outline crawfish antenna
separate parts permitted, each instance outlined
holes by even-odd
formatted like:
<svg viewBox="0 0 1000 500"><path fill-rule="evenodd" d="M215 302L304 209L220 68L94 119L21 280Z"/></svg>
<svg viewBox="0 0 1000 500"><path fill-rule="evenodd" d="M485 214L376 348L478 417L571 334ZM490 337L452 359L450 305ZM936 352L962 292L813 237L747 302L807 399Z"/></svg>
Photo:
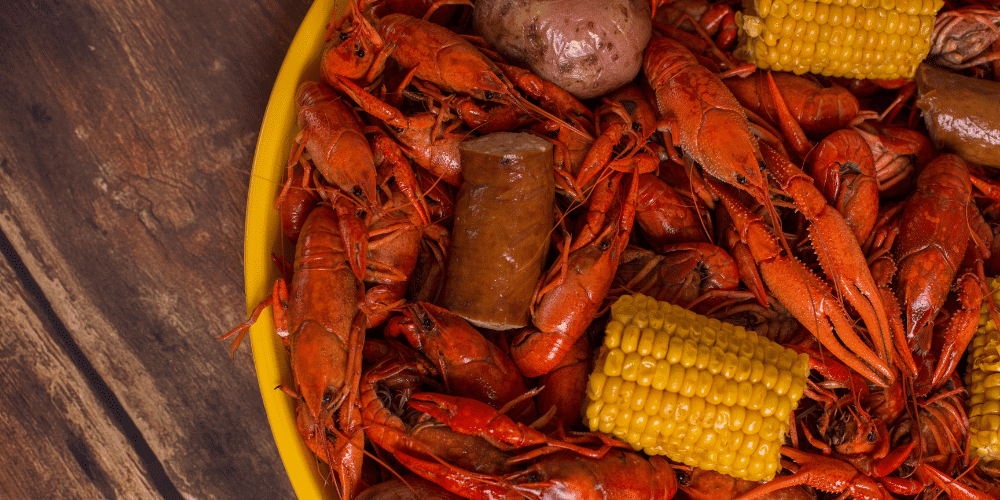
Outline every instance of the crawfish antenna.
<svg viewBox="0 0 1000 500"><path fill-rule="evenodd" d="M594 137L589 133L571 124L565 120L540 107L529 101L524 97L512 90L511 94L514 98L514 103L532 113L553 121L573 132L588 140L593 141Z"/></svg>

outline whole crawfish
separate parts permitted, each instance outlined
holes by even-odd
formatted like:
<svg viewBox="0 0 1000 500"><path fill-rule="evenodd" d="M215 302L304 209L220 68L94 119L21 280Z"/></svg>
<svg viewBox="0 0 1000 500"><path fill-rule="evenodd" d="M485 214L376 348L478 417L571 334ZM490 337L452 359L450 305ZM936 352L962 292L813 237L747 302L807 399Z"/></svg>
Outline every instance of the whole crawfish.
<svg viewBox="0 0 1000 500"><path fill-rule="evenodd" d="M527 392L528 388L511 359L463 318L443 308L427 303L406 304L403 315L392 318L387 326L387 335L392 336L404 335L412 346L420 351L436 365L444 380L445 386L449 392L473 397L499 408ZM518 421L534 420L535 412L533 401L529 399L521 402L510 413Z"/></svg>
<svg viewBox="0 0 1000 500"><path fill-rule="evenodd" d="M373 155L360 123L353 112L332 89L321 83L309 81L301 84L297 91L296 98L299 106L298 123L301 131L296 138L297 148L293 149L290 165L296 162L303 149L309 152L313 162L326 180L368 208L377 208L378 202L376 193L377 175Z"/></svg>
<svg viewBox="0 0 1000 500"><path fill-rule="evenodd" d="M548 372L557 366L576 341L586 330L604 304L622 254L629 240L634 220L634 203L637 182L634 175L628 193L614 211L602 220L607 221L601 230L578 245L572 241L564 241L560 257L550 270L541 277L532 308L532 325L524 329L511 345L511 357L525 377L535 377ZM619 191L622 174L615 174L597 186L613 193ZM591 207L591 211L600 210L604 207Z"/></svg>
<svg viewBox="0 0 1000 500"><path fill-rule="evenodd" d="M967 218L967 207L971 194L971 183L967 166L957 155L943 154L934 159L918 175L916 188L907 200L903 209L899 232L892 249L899 267L897 295L905 312L907 321L906 336L912 342L920 331L929 326L943 304L954 281L969 240L969 226Z"/></svg>
<svg viewBox="0 0 1000 500"><path fill-rule="evenodd" d="M365 334L365 316L358 310L359 282L348 261L344 238L352 235L342 235L337 212L325 205L314 209L306 220L297 245L293 276L289 292L287 316L293 374L295 389L309 413L309 417L321 427L335 425L339 428L332 452L326 442L326 432L315 433L318 445L337 475L342 496L350 499L357 486L360 475L364 444L358 395L361 372L361 349ZM349 212L351 202L341 196L334 202L341 205L340 210Z"/></svg>
<svg viewBox="0 0 1000 500"><path fill-rule="evenodd" d="M524 470L500 476L477 474L451 465L405 458L403 463L420 475L466 498L484 500L526 498L536 500L554 500L568 498L583 500L609 500L623 498L666 500L672 499L678 489L676 475L666 460L658 456L647 458L637 453L613 450L600 459L589 458L569 452L561 452L545 456Z"/></svg>
<svg viewBox="0 0 1000 500"><path fill-rule="evenodd" d="M643 70L654 95L661 117L658 129L669 134L672 143L679 144L685 155L701 165L702 169L714 178L747 192L769 211L773 224L778 224L778 217L770 198L763 160L742 107L722 81L707 68L701 65L691 52L679 43L667 37L653 36L645 49Z"/></svg>

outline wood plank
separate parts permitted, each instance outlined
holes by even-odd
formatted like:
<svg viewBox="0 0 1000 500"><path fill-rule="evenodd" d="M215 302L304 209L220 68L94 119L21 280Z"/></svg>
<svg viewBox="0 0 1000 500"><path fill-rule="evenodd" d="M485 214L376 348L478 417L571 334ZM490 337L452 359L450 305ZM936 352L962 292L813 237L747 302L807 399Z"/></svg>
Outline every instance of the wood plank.
<svg viewBox="0 0 1000 500"><path fill-rule="evenodd" d="M177 490L187 498L286 498L294 496L267 425L248 348L231 361L225 345L212 340L245 317L241 255L247 184L257 132L278 66L309 4L297 1L202 2L198 0L150 1L86 0L82 2L41 1L11 4L0 12L0 127L0 228L52 310L54 325L61 326L116 399ZM50 411L45 401L26 411L24 417Z"/></svg>
<svg viewBox="0 0 1000 500"><path fill-rule="evenodd" d="M0 373L0 477L4 498L114 498L128 496L145 499L164 499L152 481L144 460L108 414L104 401L94 391L88 376L71 358L72 347L68 347L31 293L6 261L0 259L0 303L4 303L4 314L0 315L0 355L4 368Z"/></svg>

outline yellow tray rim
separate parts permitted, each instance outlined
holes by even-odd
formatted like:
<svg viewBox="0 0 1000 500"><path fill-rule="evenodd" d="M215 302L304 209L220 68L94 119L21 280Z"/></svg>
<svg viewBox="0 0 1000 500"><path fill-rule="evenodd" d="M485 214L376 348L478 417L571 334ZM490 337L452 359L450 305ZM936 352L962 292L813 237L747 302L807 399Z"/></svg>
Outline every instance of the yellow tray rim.
<svg viewBox="0 0 1000 500"><path fill-rule="evenodd" d="M269 294L279 274L271 259L271 253L284 254L285 245L274 203L282 182L290 148L298 131L295 92L301 82L320 79L319 63L327 26L335 12L341 12L347 0L315 0L298 29L277 75L262 123L255 153L249 187L245 232L245 284L248 314ZM322 476L315 456L309 450L296 427L294 401L277 387L292 385L289 356L276 334L270 307L249 330L254 362L263 402L278 451L297 497L302 500L336 499L337 495L331 480Z"/></svg>

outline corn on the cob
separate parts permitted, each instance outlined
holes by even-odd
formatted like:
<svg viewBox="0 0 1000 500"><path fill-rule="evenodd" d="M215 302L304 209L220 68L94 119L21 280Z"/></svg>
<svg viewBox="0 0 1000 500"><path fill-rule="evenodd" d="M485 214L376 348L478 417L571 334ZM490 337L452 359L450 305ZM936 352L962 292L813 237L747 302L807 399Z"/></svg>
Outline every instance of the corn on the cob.
<svg viewBox="0 0 1000 500"><path fill-rule="evenodd" d="M990 281L991 295L985 298L982 305L978 329L970 344L966 380L966 385L969 392L969 432L970 440L969 449L970 455L982 457L981 465L993 468L1000 466L1000 398L1000 332L997 325L990 316L986 300L997 300L993 298L1000 293L1000 282L994 279Z"/></svg>
<svg viewBox="0 0 1000 500"><path fill-rule="evenodd" d="M884 79L911 78L919 64L929 52L931 36L936 13L944 6L942 0L743 0L743 12L736 15L740 34L736 56L763 68L802 74L807 72L837 77Z"/></svg>
<svg viewBox="0 0 1000 500"><path fill-rule="evenodd" d="M780 450L792 413L803 393L809 370L809 358L749 331L640 294L621 297L612 307L603 347L588 386L589 403L584 412L590 429L610 434L651 455L662 455L679 462L749 480L770 480L780 469Z"/></svg>

